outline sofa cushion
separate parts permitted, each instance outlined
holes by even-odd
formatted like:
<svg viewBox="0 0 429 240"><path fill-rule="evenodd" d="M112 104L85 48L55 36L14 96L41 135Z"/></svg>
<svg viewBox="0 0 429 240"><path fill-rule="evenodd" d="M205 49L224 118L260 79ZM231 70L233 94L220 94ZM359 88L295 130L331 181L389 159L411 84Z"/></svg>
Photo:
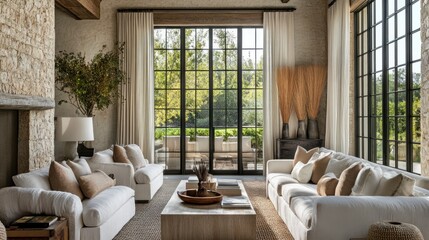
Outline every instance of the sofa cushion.
<svg viewBox="0 0 429 240"><path fill-rule="evenodd" d="M416 180L415 179L403 174L402 175L402 179L401 183L398 188L394 194L394 196L410 196L413 194L413 190L415 185Z"/></svg>
<svg viewBox="0 0 429 240"><path fill-rule="evenodd" d="M67 160L66 162L67 166L72 170L77 180L80 176L91 174L91 170L86 160L84 159L80 159L78 160L73 161Z"/></svg>
<svg viewBox="0 0 429 240"><path fill-rule="evenodd" d="M314 153L318 152L319 148L315 148L311 149L308 151L302 147L301 146L297 146L297 149L294 156L293 165L294 167L298 162L302 162L305 164L308 162L313 155Z"/></svg>
<svg viewBox="0 0 429 240"><path fill-rule="evenodd" d="M330 196L335 195L335 190L338 184L338 180L339 181L333 173L328 173L323 176L320 179L317 184L317 191L320 196Z"/></svg>
<svg viewBox="0 0 429 240"><path fill-rule="evenodd" d="M90 227L95 227L99 226L109 219L115 212L127 202L130 198L134 196L134 190L128 187L122 186L115 186L108 188L101 192L93 198L82 201L83 207L82 219L85 226Z"/></svg>
<svg viewBox="0 0 429 240"><path fill-rule="evenodd" d="M124 147L118 145L114 145L113 152L113 158L114 162L130 164L132 164L128 158L126 151Z"/></svg>
<svg viewBox="0 0 429 240"><path fill-rule="evenodd" d="M135 144L125 145L126 154L130 162L131 162L135 169L136 170L146 165L146 160L145 162L144 156L139 146Z"/></svg>
<svg viewBox="0 0 429 240"><path fill-rule="evenodd" d="M86 175L80 176L78 179L79 184L82 191L84 195L88 198L92 198L104 190L115 185L117 181L113 179L103 172L99 170L94 171L96 172Z"/></svg>
<svg viewBox="0 0 429 240"><path fill-rule="evenodd" d="M383 173L381 168L380 167L372 166L366 166L360 171L358 175L354 186L353 186L351 195L358 196L373 196L375 193L380 182Z"/></svg>
<svg viewBox="0 0 429 240"><path fill-rule="evenodd" d="M144 167L137 170L134 175L134 178L137 184L140 184L149 183L158 176L163 173L163 168L161 165L155 164L149 164Z"/></svg>
<svg viewBox="0 0 429 240"><path fill-rule="evenodd" d="M346 159L341 160L334 158L335 154L334 154L329 162L325 171L325 173L330 173L330 172L334 173L337 178L339 178L342 172L352 164L353 164L353 161L350 161Z"/></svg>
<svg viewBox="0 0 429 240"><path fill-rule="evenodd" d="M312 175L313 163L314 162L309 162L305 164L302 162L298 162L293 168L292 173L291 173L293 178L297 180L301 183L308 183L310 180Z"/></svg>
<svg viewBox="0 0 429 240"><path fill-rule="evenodd" d="M292 199L295 197L304 196L318 196L316 189L316 185L312 184L287 184L282 186L281 191L282 189L282 197L285 201L286 203L290 204Z"/></svg>
<svg viewBox="0 0 429 240"><path fill-rule="evenodd" d="M355 184L356 179L363 165L359 162L356 162L342 172L335 190L335 195L338 196L346 195L347 196L351 194L352 190L352 189Z"/></svg>
<svg viewBox="0 0 429 240"><path fill-rule="evenodd" d="M72 193L79 197L82 200L84 196L80 188L77 180L73 172L70 168L68 168L55 161L52 161L49 170L49 180L52 190L54 190Z"/></svg>
<svg viewBox="0 0 429 240"><path fill-rule="evenodd" d="M49 167L45 167L40 169L39 169L31 171L31 172L19 174L12 177L14 183L17 187L30 188L40 188L46 190L51 190L51 187L49 181Z"/></svg>
<svg viewBox="0 0 429 240"><path fill-rule="evenodd" d="M332 153L315 153L310 161L314 161L314 163L312 172L311 181L312 183L317 184L320 179L325 173L327 166L331 158Z"/></svg>
<svg viewBox="0 0 429 240"><path fill-rule="evenodd" d="M113 157L113 152L111 149L107 149L99 152L96 152L93 156L89 161L91 162L89 163L112 163L114 162Z"/></svg>
<svg viewBox="0 0 429 240"><path fill-rule="evenodd" d="M290 207L302 224L308 228L310 228L311 227L314 204L314 197L304 196L299 196L301 197L296 197L291 200Z"/></svg>
<svg viewBox="0 0 429 240"><path fill-rule="evenodd" d="M274 189L276 189L279 196L283 195L282 194L282 186L286 184L294 183L298 183L299 182L290 175L292 174L280 174L282 175L278 175L271 178L270 183Z"/></svg>
<svg viewBox="0 0 429 240"><path fill-rule="evenodd" d="M397 190L402 181L403 175L397 173L393 171L388 171L390 172L384 172L379 184L375 193L375 195L380 196L393 196L393 195Z"/></svg>

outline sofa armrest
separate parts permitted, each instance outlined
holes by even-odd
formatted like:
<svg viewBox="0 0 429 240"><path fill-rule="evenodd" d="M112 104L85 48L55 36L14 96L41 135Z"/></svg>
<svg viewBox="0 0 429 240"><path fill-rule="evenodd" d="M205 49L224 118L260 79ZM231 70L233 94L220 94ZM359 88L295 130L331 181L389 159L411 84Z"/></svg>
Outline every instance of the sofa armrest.
<svg viewBox="0 0 429 240"><path fill-rule="evenodd" d="M429 238L429 228L427 228L427 216L429 216L429 197L393 197L371 196L330 196L326 197L314 197L313 214L309 239L348 239L351 237L365 237L371 224L381 221L387 221L406 222L416 225L422 232L425 240ZM326 229L330 229L335 225L335 231L326 231Z"/></svg>
<svg viewBox="0 0 429 240"><path fill-rule="evenodd" d="M0 221L8 225L15 220L25 215L46 214L64 217L68 220L69 230L69 236L71 240L80 239L80 231L83 226L82 217L83 206L81 200L75 195L70 193L57 191L49 191L36 188L7 187L7 188L0 189Z"/></svg>
<svg viewBox="0 0 429 240"><path fill-rule="evenodd" d="M116 179L116 184L119 185L127 186L133 189L135 189L134 171L134 167L130 164L122 163L91 163L89 160L88 163L92 171L99 170L103 171L107 174L113 174L115 179Z"/></svg>
<svg viewBox="0 0 429 240"><path fill-rule="evenodd" d="M291 173L293 168L293 159L273 159L275 160L271 160L267 161L267 175L271 173Z"/></svg>

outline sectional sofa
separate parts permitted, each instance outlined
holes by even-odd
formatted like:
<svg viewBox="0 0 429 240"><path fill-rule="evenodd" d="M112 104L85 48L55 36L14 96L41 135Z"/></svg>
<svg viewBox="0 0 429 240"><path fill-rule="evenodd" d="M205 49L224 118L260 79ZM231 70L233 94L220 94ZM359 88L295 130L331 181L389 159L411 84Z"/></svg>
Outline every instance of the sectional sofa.
<svg viewBox="0 0 429 240"><path fill-rule="evenodd" d="M356 162L360 162L365 166L372 168L381 168L383 175L395 173L405 175L416 180L412 196L320 196L317 191L317 185L310 183L299 183L291 174L293 167L293 160L283 159L271 160L267 161L267 176L266 180L267 196L271 201L278 213L285 223L293 236L296 240L317 239L341 240L355 238L366 238L370 224L387 220L411 223L420 229L425 239L429 239L429 229L427 224L429 217L429 179L418 175L374 163L338 152L333 152L331 159L326 169L326 173L334 168L337 172L336 177L344 170ZM320 152L327 152L331 150L321 149Z"/></svg>

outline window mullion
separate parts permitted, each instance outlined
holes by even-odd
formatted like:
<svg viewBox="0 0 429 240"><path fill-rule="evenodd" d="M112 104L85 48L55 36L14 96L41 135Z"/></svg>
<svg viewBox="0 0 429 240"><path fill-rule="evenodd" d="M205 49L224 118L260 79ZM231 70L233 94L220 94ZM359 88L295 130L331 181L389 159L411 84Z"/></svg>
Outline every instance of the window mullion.
<svg viewBox="0 0 429 240"><path fill-rule="evenodd" d="M186 170L186 153L187 155L186 146L186 96L185 98L186 90L186 60L185 53L186 55L185 46L186 37L185 32L185 28L181 26L180 31L180 69L180 106L181 106L180 113L180 127L181 131L180 138L180 159L181 173L184 174Z"/></svg>
<svg viewBox="0 0 429 240"><path fill-rule="evenodd" d="M411 29L411 5L410 0L406 0L406 5L405 9L406 13L406 29L405 33L406 33L405 37L406 45L406 167L407 171L413 172L413 157L412 150L413 152L412 143L412 121L411 117L412 113L412 105L413 101L411 92L412 86L411 61L412 60L411 53Z"/></svg>
<svg viewBox="0 0 429 240"><path fill-rule="evenodd" d="M388 79L387 75L388 61L387 43L388 39L387 13L387 6L388 0L383 0L382 7L383 8L382 23L383 34L382 39L382 54L383 52L382 67L382 97L383 101L382 106L382 118L388 121L383 121L383 165L390 165L389 162L390 157L389 156L389 108L388 90Z"/></svg>

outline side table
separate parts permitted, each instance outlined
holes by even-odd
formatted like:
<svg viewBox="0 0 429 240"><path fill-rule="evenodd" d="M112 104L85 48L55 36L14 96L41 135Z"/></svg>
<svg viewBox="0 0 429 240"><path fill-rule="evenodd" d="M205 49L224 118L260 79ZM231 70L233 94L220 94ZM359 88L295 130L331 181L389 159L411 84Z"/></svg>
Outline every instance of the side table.
<svg viewBox="0 0 429 240"><path fill-rule="evenodd" d="M68 240L68 227L67 220L65 219L63 220L59 220L57 221L47 228L17 228L11 227L6 229L8 239L15 239L20 240L24 239L43 240Z"/></svg>

